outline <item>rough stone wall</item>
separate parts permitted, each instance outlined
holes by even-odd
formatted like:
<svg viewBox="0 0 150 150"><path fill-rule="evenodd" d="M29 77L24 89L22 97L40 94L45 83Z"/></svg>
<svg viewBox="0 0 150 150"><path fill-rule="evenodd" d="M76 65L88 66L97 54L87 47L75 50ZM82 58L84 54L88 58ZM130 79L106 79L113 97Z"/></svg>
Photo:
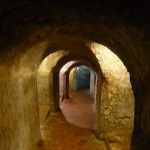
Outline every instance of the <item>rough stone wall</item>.
<svg viewBox="0 0 150 150"><path fill-rule="evenodd" d="M118 129L131 129L133 128L134 116L134 98L132 88L130 82L130 76L126 68L119 58L114 54L107 48L101 45L94 43L91 47L97 58L100 64L102 71L104 79L103 80L102 92L101 103L98 107L100 107L100 117L101 115L100 128L104 131L106 131Z"/></svg>
<svg viewBox="0 0 150 150"><path fill-rule="evenodd" d="M61 50L63 51L61 51L55 52L49 55L49 56L45 58L39 67L37 75L37 79L38 95L38 100L40 104L44 103L50 107L50 111L54 111L55 110L54 106L53 89L53 69L57 63L60 58L68 54L68 53L69 52ZM40 111L40 113L44 113L42 112ZM43 120L42 117L41 119Z"/></svg>
<svg viewBox="0 0 150 150"><path fill-rule="evenodd" d="M95 87L96 77L95 73L91 68L90 70L90 94L94 97L95 96L95 92L96 88Z"/></svg>
<svg viewBox="0 0 150 150"><path fill-rule="evenodd" d="M59 87L60 99L62 100L64 97L65 94L65 97L70 95L67 95L66 86L67 86L66 83L63 83L66 82L66 79L65 80L64 82L64 79L63 80L64 76L66 78L66 71L67 73L68 68L74 64L75 62L76 61L71 61L67 63L60 69L59 78ZM70 82L69 83L70 85Z"/></svg>
<svg viewBox="0 0 150 150"><path fill-rule="evenodd" d="M0 79L0 92L1 90L0 99L0 131L0 149L5 150L33 150L37 149L36 145L38 142L40 138L39 120L38 115L37 95L35 95L36 91L36 77L34 73L33 75L29 76L24 75L20 76L13 77L11 76L6 78Z"/></svg>
<svg viewBox="0 0 150 150"><path fill-rule="evenodd" d="M69 76L69 92L71 92L75 90L75 75L76 67L75 67L71 69Z"/></svg>
<svg viewBox="0 0 150 150"><path fill-rule="evenodd" d="M46 36L55 36L62 35L61 41L67 37L65 36L72 36L74 38L86 39L100 43L108 47L119 56L119 58L123 61L131 75L131 81L134 92L135 100L135 121L134 130L132 138L132 149L137 150L142 150L140 149L149 150L150 148L150 114L149 116L150 108L150 93L149 95L150 87L150 54L149 50L150 44L150 23L149 19L150 9L150 1L146 0L143 1L131 0L120 1L116 0L112 1L108 0L104 1L96 1L92 0L84 1L64 1L66 0L58 1L59 0L44 1L22 0L24 1L16 0L2 0L0 3L0 20L1 24L0 33L0 62L3 66L4 61L9 61L8 67L16 61L14 56L23 54L28 50L24 48L30 45L33 45L38 42L43 38L50 40ZM38 64L36 58L42 50L41 46L36 52L36 50L22 63L29 65L33 63L32 70ZM79 50L80 46L76 47L76 44L72 44L67 38L67 43ZM9 54L13 51L16 52L16 55L12 55L10 60ZM9 142L13 140L8 133L7 139ZM7 107L9 105L9 101L3 97ZM6 89L0 93L8 93L10 89ZM1 143L5 143L2 135L1 139ZM58 51L58 43L55 41L56 48ZM24 43L22 47L18 46L20 43ZM3 104L0 110L5 109ZM6 126L5 131L10 130ZM15 95L13 92L10 99ZM4 116L0 121L3 122ZM21 75L25 75L22 71ZM9 117L7 113L5 117ZM0 76L2 81L3 76ZM19 49L15 48L19 47ZM21 138L17 141L21 140Z"/></svg>
<svg viewBox="0 0 150 150"><path fill-rule="evenodd" d="M3 56L0 63L0 149L5 150L38 150L37 144L41 138L40 131L40 125L39 116L37 91L36 70L36 66L41 55L43 49L45 49L44 44L37 44L34 48L28 47L26 53L21 53L23 54L18 53L17 49L24 49L26 46L21 44L16 47L12 47L9 54ZM34 55L31 54L33 51Z"/></svg>

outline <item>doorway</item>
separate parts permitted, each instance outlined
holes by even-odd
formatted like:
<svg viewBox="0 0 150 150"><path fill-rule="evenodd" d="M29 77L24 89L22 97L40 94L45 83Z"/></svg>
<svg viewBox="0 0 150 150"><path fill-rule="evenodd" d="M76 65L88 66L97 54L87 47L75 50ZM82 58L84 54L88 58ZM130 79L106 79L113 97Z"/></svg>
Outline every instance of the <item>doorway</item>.
<svg viewBox="0 0 150 150"><path fill-rule="evenodd" d="M96 117L97 119L97 113L95 104L95 100L96 98L94 92L95 94L95 85L96 77L94 72L92 69L85 65L80 65L75 67L73 67L67 74L66 72L62 74L63 66L60 72L60 93L61 95L63 91L68 90L68 91L64 93L68 93L68 97L67 97L62 100L60 100L60 107L67 121L72 124L77 126L85 128L92 129L96 130L97 128ZM65 87L68 86L70 87Z"/></svg>

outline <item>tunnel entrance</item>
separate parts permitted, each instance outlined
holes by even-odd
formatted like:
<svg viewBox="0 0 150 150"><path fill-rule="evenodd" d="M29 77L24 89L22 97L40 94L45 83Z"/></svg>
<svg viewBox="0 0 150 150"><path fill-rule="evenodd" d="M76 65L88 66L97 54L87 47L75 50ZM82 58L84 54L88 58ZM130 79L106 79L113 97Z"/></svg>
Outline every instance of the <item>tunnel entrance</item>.
<svg viewBox="0 0 150 150"><path fill-rule="evenodd" d="M59 75L60 81L60 96L61 94L60 101L60 107L67 121L72 124L77 126L85 128L97 130L97 117L96 104L94 103L96 98L94 94L92 93L95 93L95 89L94 86L96 86L94 81L95 81L93 77L94 73L94 71L85 65L81 65L73 68L69 71L69 75L67 76L63 74L66 74L62 71L68 66L66 64L60 71L60 77ZM68 96L63 97L63 95L67 95L65 94L68 93ZM65 84L67 80L70 83ZM70 91L68 91L66 92L66 89ZM68 86L70 87L65 87Z"/></svg>
<svg viewBox="0 0 150 150"><path fill-rule="evenodd" d="M121 60L106 47L97 43L90 43L89 46L94 55L94 59L99 63L100 69L95 69L93 75L93 84L91 84L91 75L90 78L90 88L88 87L93 93L85 96L91 96L89 102L91 106L89 110L94 112L93 115L89 114L88 115L89 118L96 118L96 125L94 124L85 128L96 129L101 139L106 140L105 138L108 137L110 141L115 139L115 142L109 144L113 147L117 142L118 138L122 139L122 145L127 145L129 149L131 134L132 134L134 114L134 98L130 81L130 75ZM76 87L76 83L73 84L73 88L69 85L72 84L71 79L71 74L74 69L74 78L77 68L82 65L89 66L93 69L93 67L87 63L89 59L82 61L85 57L80 56L82 59L78 60L78 54L75 58L74 55L69 55L67 51L58 51L49 55L41 64L38 70L38 77L37 77L39 85L38 86L39 99L42 103L46 102L49 112L55 112L61 109L64 115L68 115L68 123L73 117L71 113L67 113L68 109L74 110L75 113L83 114L87 107L82 105L83 103L77 106L82 106L81 112L78 112L79 108L76 107L78 103L77 99L79 98L75 93L73 96L72 92L78 92ZM65 107L68 103L72 107ZM97 65L94 60L91 64ZM74 125L78 126L77 121L75 121ZM80 93L80 97L84 93ZM77 115L73 118L78 118ZM52 59L56 57L58 59ZM61 76L61 70L63 71ZM93 102L93 96L95 101ZM62 85L60 84L62 81ZM86 116L84 119L88 117ZM78 64L75 66L73 65ZM41 103L40 106L41 109Z"/></svg>

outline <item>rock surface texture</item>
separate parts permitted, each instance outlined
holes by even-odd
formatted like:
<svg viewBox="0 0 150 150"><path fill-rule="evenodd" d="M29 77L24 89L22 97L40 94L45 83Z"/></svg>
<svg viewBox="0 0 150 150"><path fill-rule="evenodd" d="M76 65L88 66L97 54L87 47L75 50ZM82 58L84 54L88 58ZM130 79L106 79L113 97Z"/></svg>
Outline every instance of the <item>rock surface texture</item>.
<svg viewBox="0 0 150 150"><path fill-rule="evenodd" d="M90 0L86 1L72 0L69 1L65 0L57 0L45 1L41 0L37 1L31 0L1 0L0 3L0 85L0 149L5 150L33 150L38 148L36 145L41 138L40 131L38 100L37 77L37 72L40 65L46 56L56 51L65 50L69 52L68 57L73 58L84 58L97 68L98 80L103 73L99 66L98 59L90 49L90 41L101 44L107 47L120 58L130 74L130 79L135 100L134 119L134 128L132 136L131 145L132 150L150 150L150 102L150 53L149 49L150 45L150 24L149 20L150 8L150 3L148 0L138 1L127 1L110 0L102 1ZM97 98L98 100L103 93L102 86L99 86L99 95ZM110 110L104 109L105 115L109 114ZM111 92L118 89L110 89L109 97L111 97ZM119 117L125 112L117 109L116 111L121 112ZM125 87L124 92L129 94L128 92L128 88ZM125 124L129 120L125 119L121 124ZM118 108L120 107L118 102ZM70 60L66 57L68 61Z"/></svg>

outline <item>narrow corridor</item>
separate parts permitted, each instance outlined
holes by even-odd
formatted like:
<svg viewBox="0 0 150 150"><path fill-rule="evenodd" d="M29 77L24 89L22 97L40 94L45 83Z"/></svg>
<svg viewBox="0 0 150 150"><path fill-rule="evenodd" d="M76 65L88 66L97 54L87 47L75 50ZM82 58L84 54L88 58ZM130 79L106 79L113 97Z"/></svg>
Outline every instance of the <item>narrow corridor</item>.
<svg viewBox="0 0 150 150"><path fill-rule="evenodd" d="M67 99L62 102L61 107L62 112L56 113L51 114L46 121L44 125L41 126L42 137L42 141L38 144L42 149L43 150L106 150L104 142L101 141L95 138L94 131L93 129L96 129L96 111L94 105L94 98L93 98L89 95L88 90L82 90L80 91L71 93L71 99Z"/></svg>

